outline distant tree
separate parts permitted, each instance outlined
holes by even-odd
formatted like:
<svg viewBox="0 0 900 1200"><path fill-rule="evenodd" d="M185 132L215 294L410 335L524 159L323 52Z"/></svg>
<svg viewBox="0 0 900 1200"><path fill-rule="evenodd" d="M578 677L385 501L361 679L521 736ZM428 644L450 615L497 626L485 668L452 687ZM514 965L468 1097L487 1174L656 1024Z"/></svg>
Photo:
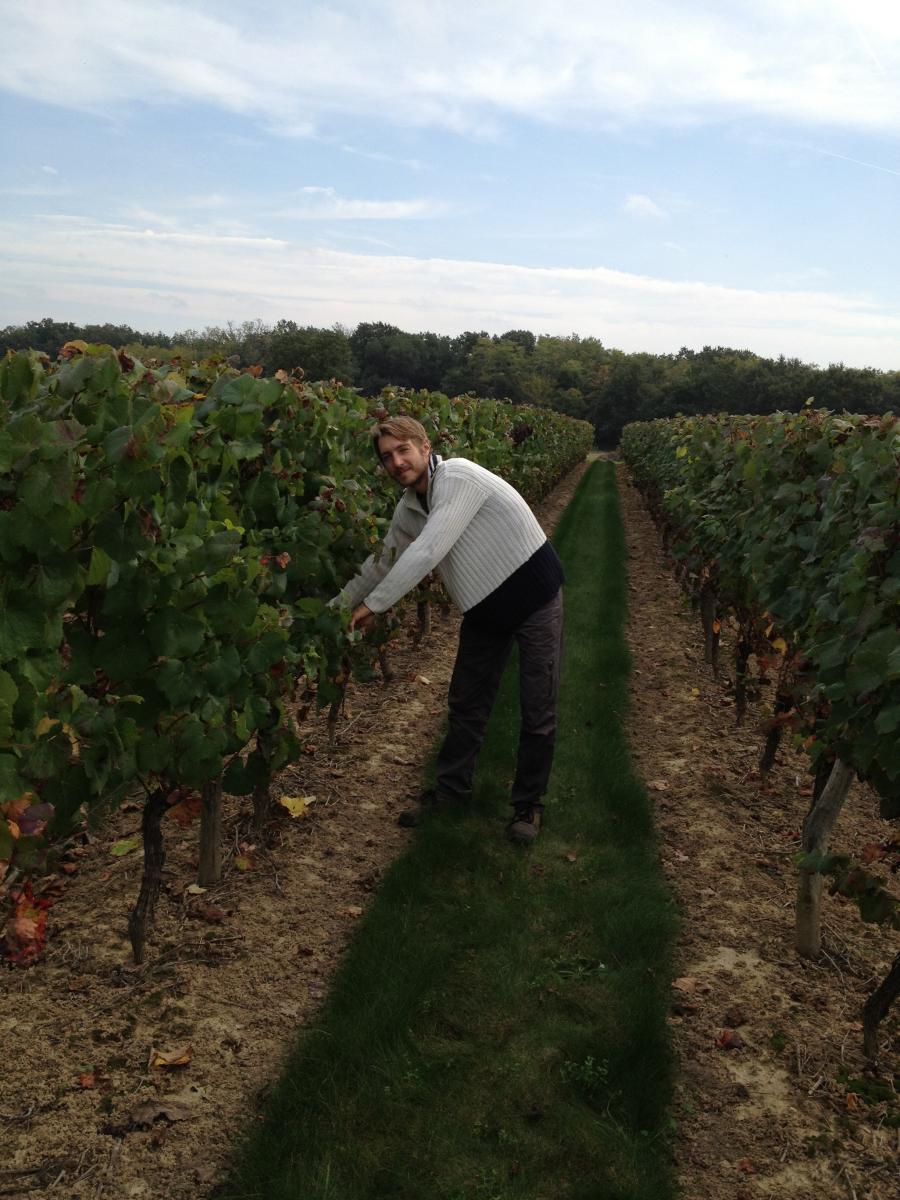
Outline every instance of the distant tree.
<svg viewBox="0 0 900 1200"><path fill-rule="evenodd" d="M55 359L62 347L66 342L80 338L81 328L70 322L58 322L51 318L44 318L39 321L30 321L21 326L10 326L0 331L0 342L5 350L16 350L33 349Z"/></svg>
<svg viewBox="0 0 900 1200"><path fill-rule="evenodd" d="M349 338L342 328L323 329L314 327L298 327L294 321L281 319L270 333L263 364L267 374L272 374L279 369L291 370L296 367L301 367L309 380L336 379L348 383L353 382L353 364Z"/></svg>
<svg viewBox="0 0 900 1200"><path fill-rule="evenodd" d="M536 336L531 332L527 330L511 330L501 335L499 340L513 342L520 346L526 354L534 352L536 344Z"/></svg>

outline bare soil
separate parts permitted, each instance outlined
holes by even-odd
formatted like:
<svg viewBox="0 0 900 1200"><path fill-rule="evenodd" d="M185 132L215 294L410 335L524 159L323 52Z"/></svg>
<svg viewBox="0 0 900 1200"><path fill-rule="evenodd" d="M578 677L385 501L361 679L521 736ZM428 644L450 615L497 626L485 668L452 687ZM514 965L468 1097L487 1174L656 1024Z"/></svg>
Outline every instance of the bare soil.
<svg viewBox="0 0 900 1200"><path fill-rule="evenodd" d="M450 615L438 620L427 644L415 646L411 627L402 633L392 655L394 682L351 686L334 743L329 743L324 717L310 720L306 755L277 781L276 794L315 797L301 817L280 816L263 839L253 841L246 805L229 801L226 820L228 847L222 884L200 895L190 892L196 877L196 831L166 819L167 860L155 927L143 967L133 967L125 926L140 874L139 851L116 858L110 847L139 830L140 812L126 806L72 858L77 870L49 915L47 954L31 970L0 970L0 1043L3 1049L3 1087L0 1096L0 1195L91 1197L202 1197L222 1178L232 1146L282 1065L295 1032L315 1018L336 966L379 880L412 835L395 822L422 787L422 766L442 726L458 622ZM758 712L736 731L732 695L704 664L700 628L671 578L643 504L622 478L623 503L628 536L633 680L630 734L637 763L657 803L662 863L684 916L670 1019L678 1058L676 1163L686 1200L747 1200L751 1197L895 1197L900 1191L898 1132L885 1123L892 1105L842 1078L865 1080L859 1014L862 999L896 952L889 934L860 924L855 911L829 899L823 960L803 963L792 952L793 855L808 802L803 762L784 749L767 786L755 774L761 743ZM885 836L870 797L860 789L838 826L838 841L848 851ZM882 1034L881 1082L890 1084L899 1046L896 1020L889 1016ZM579 469L538 512L551 530L581 476ZM742 1046L720 1049L727 1029L739 1034Z"/></svg>
<svg viewBox="0 0 900 1200"><path fill-rule="evenodd" d="M620 482L629 553L629 641L633 657L632 701L627 727L635 761L655 801L663 868L683 914L670 1019L678 1062L676 1163L685 1200L748 1200L759 1197L805 1200L838 1197L892 1200L900 1194L900 1132L887 1123L900 1112L900 1099L878 1100L880 1085L892 1094L900 1044L897 1015L889 1014L881 1030L880 1075L870 1071L862 1053L861 1006L898 951L896 935L861 923L854 905L825 896L822 958L815 962L800 959L793 951L793 910L800 829L810 804L811 782L802 753L783 745L767 781L757 772L763 742L762 723L772 707L771 688L737 728L729 672L729 639L724 629L719 681L705 663L702 630L660 553L660 540L639 496L622 471ZM835 832L834 846L852 854L890 834L890 825L878 819L876 798L856 784Z"/></svg>

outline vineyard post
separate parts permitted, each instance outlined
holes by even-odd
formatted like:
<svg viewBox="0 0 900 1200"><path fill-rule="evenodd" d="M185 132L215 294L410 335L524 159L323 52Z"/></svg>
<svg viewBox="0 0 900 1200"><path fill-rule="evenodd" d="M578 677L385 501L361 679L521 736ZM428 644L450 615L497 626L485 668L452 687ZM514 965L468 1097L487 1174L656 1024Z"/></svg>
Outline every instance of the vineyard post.
<svg viewBox="0 0 900 1200"><path fill-rule="evenodd" d="M700 609L705 641L705 662L712 667L714 675L718 678L718 661L719 633L716 622L717 614L717 598L715 590L709 581L705 581L701 587L700 596Z"/></svg>
<svg viewBox="0 0 900 1200"><path fill-rule="evenodd" d="M735 654L735 687L736 725L740 725L746 715L747 710L749 661L752 651L752 644L746 624L742 623L738 642Z"/></svg>
<svg viewBox="0 0 900 1200"><path fill-rule="evenodd" d="M772 719L761 756L759 770L761 776L764 780L773 768L782 737L782 718L794 707L795 701L793 689L788 679L789 660L786 656L779 671Z"/></svg>
<svg viewBox="0 0 900 1200"><path fill-rule="evenodd" d="M158 788L147 798L142 817L142 833L144 856L142 879L138 899L129 917L128 928L134 962L137 966L142 963L147 930L152 920L160 887L165 854L161 825L167 806L167 794L165 788Z"/></svg>
<svg viewBox="0 0 900 1200"><path fill-rule="evenodd" d="M394 672L391 666L389 650L384 644L378 647L378 656L379 666L382 673L383 681L386 685L394 680Z"/></svg>
<svg viewBox="0 0 900 1200"><path fill-rule="evenodd" d="M827 784L818 800L812 806L804 822L802 834L802 849L805 854L826 851L832 831L845 801L855 773L852 767L837 758ZM821 873L808 871L801 867L799 873L796 909L795 944L797 953L805 957L814 958L819 955L821 948L820 910L823 879Z"/></svg>
<svg viewBox="0 0 900 1200"><path fill-rule="evenodd" d="M207 887L219 882L221 878L222 862L222 785L221 776L203 784L200 832L198 882L200 886Z"/></svg>
<svg viewBox="0 0 900 1200"><path fill-rule="evenodd" d="M418 645L429 638L431 631L431 602L427 599L417 601L417 627L415 637L415 644Z"/></svg>

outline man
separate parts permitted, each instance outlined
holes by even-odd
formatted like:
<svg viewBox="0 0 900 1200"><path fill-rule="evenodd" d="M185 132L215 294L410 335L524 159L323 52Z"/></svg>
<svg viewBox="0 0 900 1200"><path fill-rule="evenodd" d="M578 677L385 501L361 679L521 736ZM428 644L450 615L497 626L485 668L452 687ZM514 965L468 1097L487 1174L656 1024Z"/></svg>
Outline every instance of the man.
<svg viewBox="0 0 900 1200"><path fill-rule="evenodd" d="M562 564L524 499L499 476L464 458L444 459L433 453L425 428L413 418L402 416L378 423L371 431L377 457L391 478L403 487L380 557L370 557L341 593L341 600L352 608L351 628L365 629L435 568L451 598L463 612L458 652L449 690L449 730L437 760L435 802L442 804L470 799L476 758L514 639L519 644L521 725L516 772L510 797L515 811L506 832L514 842L531 843L538 834L555 743L556 707L562 648Z"/></svg>

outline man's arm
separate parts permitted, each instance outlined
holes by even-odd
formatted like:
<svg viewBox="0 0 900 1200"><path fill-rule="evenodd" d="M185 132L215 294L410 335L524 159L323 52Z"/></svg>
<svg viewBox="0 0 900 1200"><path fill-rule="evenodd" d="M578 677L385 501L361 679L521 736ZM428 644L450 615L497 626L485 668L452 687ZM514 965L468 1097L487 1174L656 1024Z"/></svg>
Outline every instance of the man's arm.
<svg viewBox="0 0 900 1200"><path fill-rule="evenodd" d="M422 532L404 551L371 592L365 596L365 605L371 612L382 613L394 605L440 563L467 527L487 498L486 491L474 480L457 477L443 480L442 494L436 498Z"/></svg>
<svg viewBox="0 0 900 1200"><path fill-rule="evenodd" d="M392 517L391 523L383 542L379 556L370 555L358 572L341 590L340 594L332 599L331 604L341 603L355 610L363 599L385 578L397 558L412 541L413 537L403 526L398 505Z"/></svg>

